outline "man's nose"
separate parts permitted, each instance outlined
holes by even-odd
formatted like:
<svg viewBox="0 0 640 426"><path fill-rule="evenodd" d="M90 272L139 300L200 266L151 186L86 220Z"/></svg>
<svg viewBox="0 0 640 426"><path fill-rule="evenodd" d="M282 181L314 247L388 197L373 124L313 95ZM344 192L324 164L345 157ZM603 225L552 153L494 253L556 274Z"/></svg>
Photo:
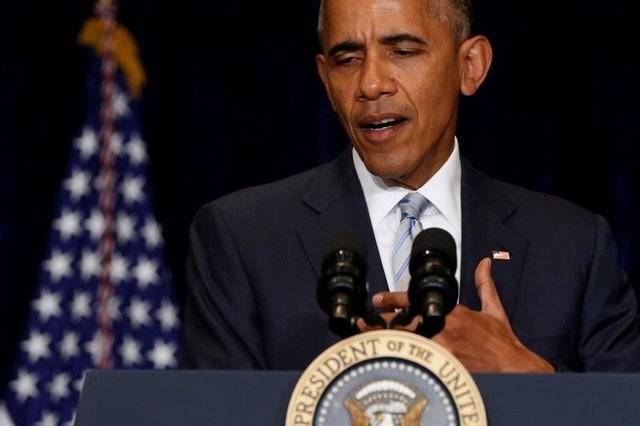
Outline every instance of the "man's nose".
<svg viewBox="0 0 640 426"><path fill-rule="evenodd" d="M368 55L365 59L362 66L358 92L357 96L359 100L373 100L385 95L393 94L397 89L396 84L391 72L391 66L384 61L383 59L376 55Z"/></svg>

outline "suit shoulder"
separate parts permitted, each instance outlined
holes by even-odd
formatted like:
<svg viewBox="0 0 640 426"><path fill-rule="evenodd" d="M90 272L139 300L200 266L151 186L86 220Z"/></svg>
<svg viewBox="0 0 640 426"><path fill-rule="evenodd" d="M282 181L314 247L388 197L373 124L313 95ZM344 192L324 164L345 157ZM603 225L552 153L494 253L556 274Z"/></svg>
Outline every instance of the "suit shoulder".
<svg viewBox="0 0 640 426"><path fill-rule="evenodd" d="M603 232L609 236L613 235L610 224L604 216L565 198L552 194L534 190L510 183L494 179L495 186L515 206L514 214L509 221L530 236L545 236L553 235L556 241L562 241L569 244L580 241L587 245L591 244L598 235Z"/></svg>
<svg viewBox="0 0 640 426"><path fill-rule="evenodd" d="M564 216L568 216L573 219L580 218L591 220L596 216L595 212L575 202L551 193L531 189L508 182L498 180L494 180L504 193L508 195L517 205L526 206L538 215L549 216L556 218Z"/></svg>
<svg viewBox="0 0 640 426"><path fill-rule="evenodd" d="M329 164L322 164L287 177L270 182L246 187L221 196L202 205L196 213L195 217L208 216L215 210L228 213L233 212L263 212L269 209L281 209L298 201L317 176Z"/></svg>
<svg viewBox="0 0 640 426"><path fill-rule="evenodd" d="M599 222L605 220L603 216L575 202L557 195L529 188L492 177L476 169L467 161L462 173L467 173L468 190L472 193L473 201L477 203L484 203L487 199L491 205L503 214L507 212L512 212L512 219L532 229L551 227L578 230L592 229Z"/></svg>

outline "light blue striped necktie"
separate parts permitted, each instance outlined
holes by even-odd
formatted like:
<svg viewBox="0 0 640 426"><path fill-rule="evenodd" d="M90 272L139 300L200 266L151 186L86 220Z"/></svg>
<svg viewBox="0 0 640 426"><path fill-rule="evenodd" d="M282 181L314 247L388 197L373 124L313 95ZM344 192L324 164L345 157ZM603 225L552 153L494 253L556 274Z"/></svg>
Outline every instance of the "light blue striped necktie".
<svg viewBox="0 0 640 426"><path fill-rule="evenodd" d="M392 253L395 286L397 291L403 291L407 290L410 278L410 274L408 270L409 263L413 239L423 230L419 220L420 216L426 209L430 202L423 196L416 192L411 192L398 202L398 206L401 212L401 218L399 227L396 233L396 238Z"/></svg>

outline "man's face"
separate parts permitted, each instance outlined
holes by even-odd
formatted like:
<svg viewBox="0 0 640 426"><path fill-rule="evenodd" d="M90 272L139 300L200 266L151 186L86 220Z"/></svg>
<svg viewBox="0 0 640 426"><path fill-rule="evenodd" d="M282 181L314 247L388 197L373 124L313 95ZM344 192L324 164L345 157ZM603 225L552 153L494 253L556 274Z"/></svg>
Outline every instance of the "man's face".
<svg viewBox="0 0 640 426"><path fill-rule="evenodd" d="M436 18L435 0L328 0L327 16L323 40L323 53L316 58L318 69L331 102L357 151L372 174L398 181L406 186L416 188L422 186L440 167L450 155L454 140L458 102L464 59L459 53L449 26Z"/></svg>

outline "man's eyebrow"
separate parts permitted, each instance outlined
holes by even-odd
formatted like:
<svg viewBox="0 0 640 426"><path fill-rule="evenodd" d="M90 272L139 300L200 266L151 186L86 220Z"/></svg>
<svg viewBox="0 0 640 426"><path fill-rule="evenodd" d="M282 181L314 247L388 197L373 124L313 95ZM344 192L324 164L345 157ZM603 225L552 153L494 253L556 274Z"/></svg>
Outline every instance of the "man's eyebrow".
<svg viewBox="0 0 640 426"><path fill-rule="evenodd" d="M330 48L328 52L328 56L332 56L340 52L352 52L361 49L363 45L362 43L350 41L346 41L337 44Z"/></svg>
<svg viewBox="0 0 640 426"><path fill-rule="evenodd" d="M405 42L413 43L423 45L427 45L426 41L421 38L411 34L407 33L398 33L400 34L395 34L383 37L380 40L381 43L387 45L393 45Z"/></svg>
<svg viewBox="0 0 640 426"><path fill-rule="evenodd" d="M400 33L382 37L379 40L380 43L386 45L395 45L400 43L407 42L422 45L428 44L421 38L408 33ZM328 50L328 56L332 56L340 52L352 52L363 48L363 43L351 41L343 41L345 42L338 43Z"/></svg>

